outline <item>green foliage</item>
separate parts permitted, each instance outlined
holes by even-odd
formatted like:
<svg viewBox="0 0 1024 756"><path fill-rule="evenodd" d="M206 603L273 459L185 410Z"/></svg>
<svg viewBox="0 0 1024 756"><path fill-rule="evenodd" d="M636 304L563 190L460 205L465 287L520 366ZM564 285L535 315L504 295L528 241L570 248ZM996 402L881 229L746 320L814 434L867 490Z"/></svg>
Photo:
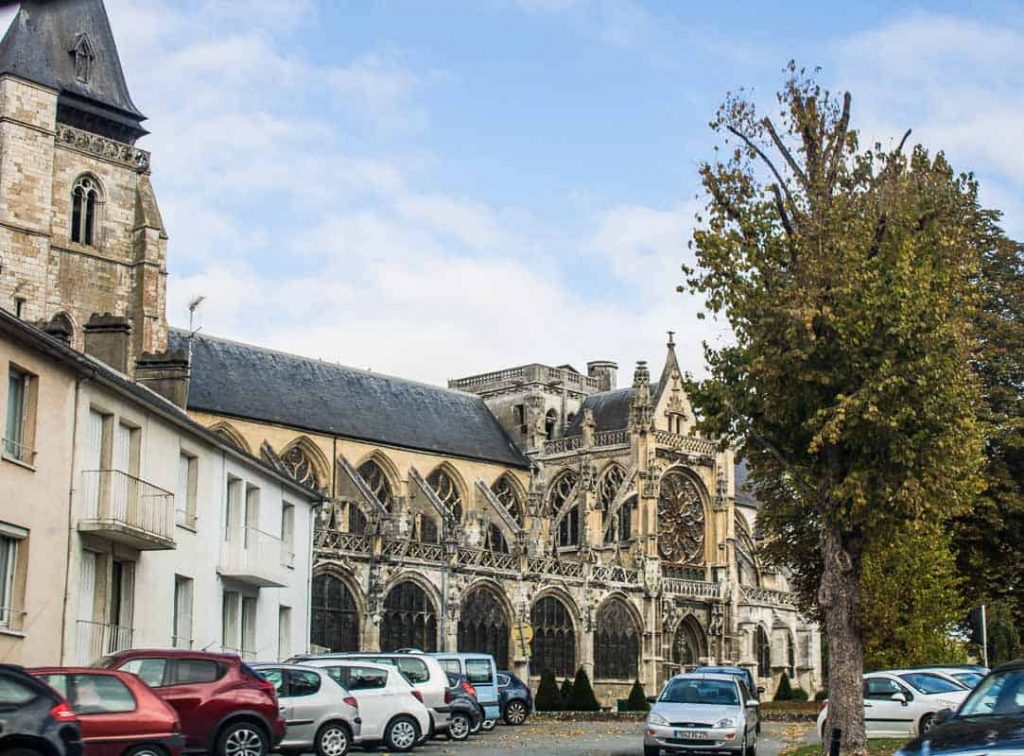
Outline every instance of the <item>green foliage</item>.
<svg viewBox="0 0 1024 756"><path fill-rule="evenodd" d="M807 691L801 687L797 686L791 690L790 700L795 701L808 701L809 697Z"/></svg>
<svg viewBox="0 0 1024 756"><path fill-rule="evenodd" d="M627 703L627 709L630 711L648 711L650 707L643 688L638 678L632 686Z"/></svg>
<svg viewBox="0 0 1024 756"><path fill-rule="evenodd" d="M967 662L965 645L956 634L965 612L960 592L961 581L947 535L933 522L909 523L876 537L865 549L861 586L865 650L865 665L869 670L929 664L954 664Z"/></svg>
<svg viewBox="0 0 1024 756"><path fill-rule="evenodd" d="M550 670L546 670L542 672L540 682L535 697L535 708L539 711L557 711L562 709L562 700L554 673Z"/></svg>
<svg viewBox="0 0 1024 756"><path fill-rule="evenodd" d="M560 691L560 699L562 703L562 709L571 710L573 685L573 681L567 678L563 680Z"/></svg>
<svg viewBox="0 0 1024 756"><path fill-rule="evenodd" d="M791 683L787 674L783 673L775 693L773 701L787 701L793 699Z"/></svg>
<svg viewBox="0 0 1024 756"><path fill-rule="evenodd" d="M1021 634L1014 622L1013 613L1007 603L998 603L987 607L986 616L989 664L992 666L1021 658L1022 654Z"/></svg>
<svg viewBox="0 0 1024 756"><path fill-rule="evenodd" d="M577 672L572 687L571 695L565 709L575 711L600 711L600 706L596 698L588 676L584 669L580 667Z"/></svg>

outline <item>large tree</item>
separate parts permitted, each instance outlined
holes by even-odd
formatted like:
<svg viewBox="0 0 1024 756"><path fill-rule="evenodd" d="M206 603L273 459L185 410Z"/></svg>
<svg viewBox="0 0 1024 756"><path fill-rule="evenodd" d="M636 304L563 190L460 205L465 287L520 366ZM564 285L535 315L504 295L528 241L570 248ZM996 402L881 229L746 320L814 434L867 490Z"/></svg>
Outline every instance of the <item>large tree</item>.
<svg viewBox="0 0 1024 756"><path fill-rule="evenodd" d="M844 753L865 751L861 685L864 651L860 593L863 554L879 536L917 521L942 520L965 511L977 495L981 452L977 415L978 387L970 368L971 321L976 308L979 248L991 234L992 217L980 209L974 179L956 174L941 154L932 157L920 145L905 153L903 141L889 149L861 150L850 124L851 95L836 98L791 65L777 119L762 116L744 95L729 97L711 125L726 140L725 156L700 167L708 207L693 240L697 266L686 269L688 290L705 295L707 309L728 319L735 341L718 349L704 346L711 378L692 388L704 428L736 442L748 460L770 556L790 567L795 587L823 621L829 642L830 727L841 730Z"/></svg>

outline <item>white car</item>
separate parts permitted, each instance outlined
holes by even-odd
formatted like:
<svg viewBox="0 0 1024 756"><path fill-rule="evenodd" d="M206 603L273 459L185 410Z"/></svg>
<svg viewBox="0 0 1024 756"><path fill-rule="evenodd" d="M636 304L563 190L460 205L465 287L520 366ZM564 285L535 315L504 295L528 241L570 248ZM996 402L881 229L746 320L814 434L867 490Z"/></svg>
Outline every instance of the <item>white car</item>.
<svg viewBox="0 0 1024 756"><path fill-rule="evenodd" d="M408 752L428 737L431 726L431 715L422 700L422 693L414 688L396 667L387 665L335 657L313 658L302 661L303 665L322 669L347 690L358 702L361 721L361 736L363 744L383 743L390 751Z"/></svg>
<svg viewBox="0 0 1024 756"><path fill-rule="evenodd" d="M929 731L935 721L935 714L944 709L957 709L970 693L967 688L950 678L922 670L911 669L868 673L863 676L863 692L866 734L868 738L912 738ZM826 725L828 706L826 701L818 716L817 729L823 740L827 738Z"/></svg>
<svg viewBox="0 0 1024 756"><path fill-rule="evenodd" d="M980 666L937 666L931 667L914 668L922 671L934 673L947 678L951 678L955 681L969 689L973 690L988 673L988 669Z"/></svg>

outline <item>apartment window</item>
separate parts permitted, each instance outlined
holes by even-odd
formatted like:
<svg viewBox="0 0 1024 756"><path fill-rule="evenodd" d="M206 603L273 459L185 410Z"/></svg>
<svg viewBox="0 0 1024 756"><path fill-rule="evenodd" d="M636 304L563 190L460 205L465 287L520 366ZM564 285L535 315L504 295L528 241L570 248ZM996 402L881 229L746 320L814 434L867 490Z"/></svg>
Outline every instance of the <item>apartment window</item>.
<svg viewBox="0 0 1024 756"><path fill-rule="evenodd" d="M292 611L290 607L284 606L279 606L278 641L278 660L285 660L291 656L291 625Z"/></svg>
<svg viewBox="0 0 1024 756"><path fill-rule="evenodd" d="M191 649L192 645L193 605L193 579L186 576L176 575L175 580L173 633L172 644L175 648Z"/></svg>
<svg viewBox="0 0 1024 756"><path fill-rule="evenodd" d="M179 467L178 484L176 494L176 518L179 526L194 530L196 526L196 517L198 458L182 450L179 456Z"/></svg>
<svg viewBox="0 0 1024 756"><path fill-rule="evenodd" d="M22 613L20 609L22 597L18 593L19 586L18 571L19 562L25 559L22 554L24 543L29 531L0 522L0 629L17 630L21 628Z"/></svg>
<svg viewBox="0 0 1024 756"><path fill-rule="evenodd" d="M239 637L240 633L240 612L241 598L239 592L225 591L223 595L222 614L222 647L225 652L241 653Z"/></svg>
<svg viewBox="0 0 1024 756"><path fill-rule="evenodd" d="M34 441L37 377L11 364L9 368L7 402L3 452L6 457L28 465L34 464Z"/></svg>
<svg viewBox="0 0 1024 756"><path fill-rule="evenodd" d="M244 509L244 485L242 480L229 476L227 483L227 509L225 519L225 541L231 542L241 539L242 535Z"/></svg>
<svg viewBox="0 0 1024 756"><path fill-rule="evenodd" d="M260 517L260 488L256 486L246 485L245 503L244 526L248 529L258 530Z"/></svg>
<svg viewBox="0 0 1024 756"><path fill-rule="evenodd" d="M243 658L250 659L256 657L256 631L257 609L257 597L242 597L241 614L241 650Z"/></svg>
<svg viewBox="0 0 1024 756"><path fill-rule="evenodd" d="M282 508L281 536L282 546L282 562L285 566L294 567L295 550L294 545L295 513L295 506L285 501Z"/></svg>

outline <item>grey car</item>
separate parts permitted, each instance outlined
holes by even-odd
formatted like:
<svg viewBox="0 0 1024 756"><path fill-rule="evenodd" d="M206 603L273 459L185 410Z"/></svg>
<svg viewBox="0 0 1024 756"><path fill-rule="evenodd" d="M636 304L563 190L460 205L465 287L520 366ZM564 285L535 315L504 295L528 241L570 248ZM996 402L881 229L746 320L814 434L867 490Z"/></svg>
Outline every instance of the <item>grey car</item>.
<svg viewBox="0 0 1024 756"><path fill-rule="evenodd" d="M276 687L280 709L287 725L285 736L278 746L280 752L298 754L313 751L320 756L345 756L351 745L361 742L361 721L356 700L348 691L323 670L299 665L266 663L251 665Z"/></svg>
<svg viewBox="0 0 1024 756"><path fill-rule="evenodd" d="M667 684L653 705L644 725L644 756L658 756L663 752L667 753L708 751L718 753L729 750L739 756L756 756L758 704L739 678L725 674L688 673L675 676Z"/></svg>

